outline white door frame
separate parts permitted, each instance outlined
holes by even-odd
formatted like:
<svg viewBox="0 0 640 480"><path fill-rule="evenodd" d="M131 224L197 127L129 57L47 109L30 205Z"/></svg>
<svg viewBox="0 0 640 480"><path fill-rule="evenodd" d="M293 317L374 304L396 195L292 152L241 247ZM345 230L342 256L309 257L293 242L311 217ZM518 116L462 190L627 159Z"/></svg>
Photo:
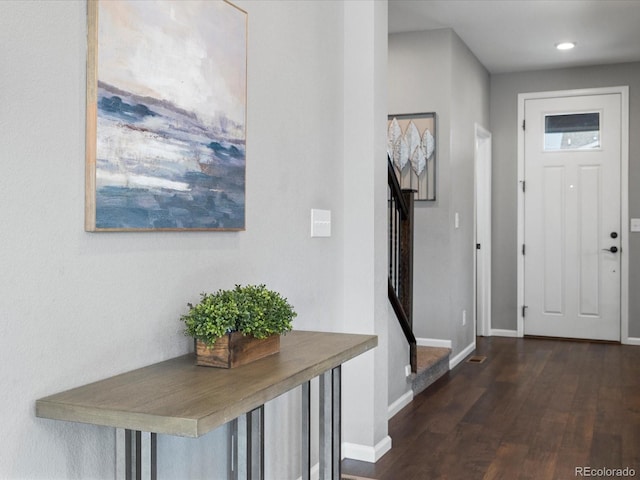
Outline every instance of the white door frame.
<svg viewBox="0 0 640 480"><path fill-rule="evenodd" d="M621 343L629 344L629 330L628 326L629 316L629 254L629 187L628 183L629 159L629 86L623 86L611 87L545 92L526 93L518 94L518 150L517 154L518 162L518 205L517 246L517 280L518 284L517 293L517 337L524 337L524 321L521 313L524 302L524 257L521 250L524 243L524 196L522 185L525 170L524 135L523 125L525 109L525 100L533 99L593 95L614 94L621 94L621 163L620 167L621 183L620 187L621 199L621 210L620 214L621 226L620 244L621 244L620 259L621 263L620 322Z"/></svg>
<svg viewBox="0 0 640 480"><path fill-rule="evenodd" d="M474 166L474 250L474 315L475 331L479 336L491 336L491 230L492 226L491 213L492 140L491 132L475 123ZM480 300L483 310L480 323L478 325L478 300ZM483 268L479 275L477 269L478 260L482 261ZM477 243L482 245L480 251L476 247ZM483 211L478 211L481 204ZM480 290L480 298L478 298L478 290ZM483 234L478 234L479 229Z"/></svg>

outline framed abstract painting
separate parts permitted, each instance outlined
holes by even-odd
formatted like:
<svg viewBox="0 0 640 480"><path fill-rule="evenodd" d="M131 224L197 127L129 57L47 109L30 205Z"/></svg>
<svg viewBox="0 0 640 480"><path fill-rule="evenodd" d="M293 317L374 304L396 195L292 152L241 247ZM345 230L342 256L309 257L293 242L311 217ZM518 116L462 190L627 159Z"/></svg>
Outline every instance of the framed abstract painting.
<svg viewBox="0 0 640 480"><path fill-rule="evenodd" d="M402 188L415 190L415 200L436 201L436 113L419 113L417 114L388 115L387 146L387 152L395 170Z"/></svg>
<svg viewBox="0 0 640 480"><path fill-rule="evenodd" d="M171 0L149 1L123 0L88 0L88 17L86 167L85 230L90 231L228 230L245 230L246 110L247 58L247 13L228 2L220 0L196 1Z"/></svg>

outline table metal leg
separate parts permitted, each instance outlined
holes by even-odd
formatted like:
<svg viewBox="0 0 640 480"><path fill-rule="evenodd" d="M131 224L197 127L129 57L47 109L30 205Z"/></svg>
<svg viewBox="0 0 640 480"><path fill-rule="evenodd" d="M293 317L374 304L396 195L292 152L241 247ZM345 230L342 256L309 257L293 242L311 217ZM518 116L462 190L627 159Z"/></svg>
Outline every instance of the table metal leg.
<svg viewBox="0 0 640 480"><path fill-rule="evenodd" d="M334 368L332 372L333 388L333 396L332 400L333 406L332 410L333 414L333 424L332 428L333 436L332 454L333 474L333 480L341 480L341 366L339 366Z"/></svg>
<svg viewBox="0 0 640 480"><path fill-rule="evenodd" d="M247 428L247 480L264 480L264 407L263 405L246 414Z"/></svg>
<svg viewBox="0 0 640 480"><path fill-rule="evenodd" d="M339 366L331 370L324 373L320 376L320 480L340 480L341 472L341 467L340 463L341 457L341 367Z"/></svg>
<svg viewBox="0 0 640 480"><path fill-rule="evenodd" d="M126 429L116 429L116 452L118 465L116 477L120 480L157 480L157 451L156 434L148 432L134 431ZM124 464L124 468L120 465Z"/></svg>
<svg viewBox="0 0 640 480"><path fill-rule="evenodd" d="M134 432L130 430L126 429L125 431L123 428L124 436L124 457L125 461L124 474L124 478L127 480L132 480L135 474L132 465L135 465L135 460L133 444L134 446ZM119 462L120 465L123 462Z"/></svg>
<svg viewBox="0 0 640 480"><path fill-rule="evenodd" d="M302 426L301 437L301 460L302 480L310 480L311 472L311 430L310 426L311 412L311 403L310 382L306 382L302 384L302 414L301 422Z"/></svg>
<svg viewBox="0 0 640 480"><path fill-rule="evenodd" d="M239 421L237 418L229 422L228 437L228 457L227 462L228 480L239 480L238 469L238 433L239 429L238 425Z"/></svg>

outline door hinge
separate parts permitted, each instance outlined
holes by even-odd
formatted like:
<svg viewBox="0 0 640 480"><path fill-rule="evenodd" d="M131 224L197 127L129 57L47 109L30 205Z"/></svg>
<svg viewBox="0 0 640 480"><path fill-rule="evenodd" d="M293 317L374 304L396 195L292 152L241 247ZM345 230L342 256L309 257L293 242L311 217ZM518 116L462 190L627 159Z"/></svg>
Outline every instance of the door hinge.
<svg viewBox="0 0 640 480"><path fill-rule="evenodd" d="M522 244L522 255L525 255L525 244Z"/></svg>
<svg viewBox="0 0 640 480"><path fill-rule="evenodd" d="M476 244L476 249L479 250L481 249L481 244L479 243Z"/></svg>
<svg viewBox="0 0 640 480"><path fill-rule="evenodd" d="M523 119L522 126L523 131L525 130L526 124L526 120Z"/></svg>
<svg viewBox="0 0 640 480"><path fill-rule="evenodd" d="M521 314L523 318L526 316L526 309L529 307L525 305L522 306Z"/></svg>
<svg viewBox="0 0 640 480"><path fill-rule="evenodd" d="M521 181L522 185L522 192L524 193L526 189L525 184L526 186L526 181L522 180L524 181Z"/></svg>

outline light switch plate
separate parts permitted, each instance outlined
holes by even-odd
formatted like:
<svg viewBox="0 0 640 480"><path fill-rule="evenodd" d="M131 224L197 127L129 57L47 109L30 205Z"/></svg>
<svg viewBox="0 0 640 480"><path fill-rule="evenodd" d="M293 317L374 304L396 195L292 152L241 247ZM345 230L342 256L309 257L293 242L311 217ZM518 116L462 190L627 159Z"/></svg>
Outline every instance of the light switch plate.
<svg viewBox="0 0 640 480"><path fill-rule="evenodd" d="M630 221L630 231L633 232L640 232L640 218L632 218Z"/></svg>
<svg viewBox="0 0 640 480"><path fill-rule="evenodd" d="M311 209L311 237L331 237L331 210Z"/></svg>

